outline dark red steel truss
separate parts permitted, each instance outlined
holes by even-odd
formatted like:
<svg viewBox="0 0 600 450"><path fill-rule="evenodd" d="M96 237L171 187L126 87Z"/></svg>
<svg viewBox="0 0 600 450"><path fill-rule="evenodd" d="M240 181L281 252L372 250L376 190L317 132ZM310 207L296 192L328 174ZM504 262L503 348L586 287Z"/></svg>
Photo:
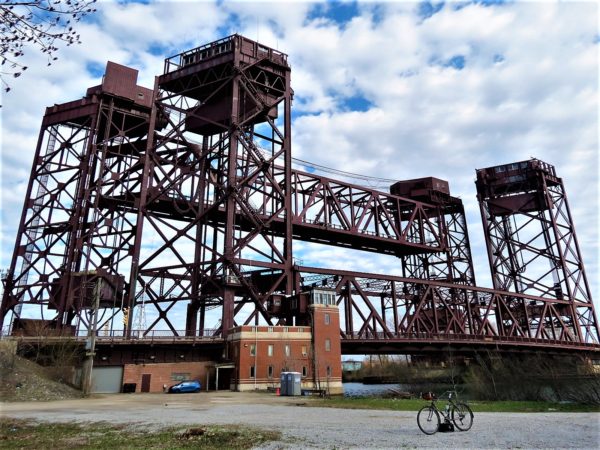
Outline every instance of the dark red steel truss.
<svg viewBox="0 0 600 450"><path fill-rule="evenodd" d="M368 348L369 341L379 341L383 343L429 342L437 344L500 344L530 346L552 346L585 350L598 349L597 342L592 339L585 341L579 340L571 324L557 319L559 311L570 306L569 300L546 299L542 307L531 308L532 303L539 304L540 298L523 294L512 294L491 289L433 281L356 272L305 267L299 267L303 289L328 288L336 293L337 303L340 310L341 334L348 347L357 346Z"/></svg>
<svg viewBox="0 0 600 450"><path fill-rule="evenodd" d="M10 310L13 314L13 323L24 316L51 320L56 327L69 326L87 328L89 323L88 310L91 304L90 289L99 276L106 281L101 305L104 311L101 326L111 321L128 304L124 290L129 268L136 253L136 228L139 214L131 208L123 209L122 204L134 205L135 200L131 194L142 185L141 159L151 110L150 104L133 103L91 88L84 99L48 108L42 124L13 257L6 282L0 317L2 321Z"/></svg>
<svg viewBox="0 0 600 450"><path fill-rule="evenodd" d="M407 255L402 257L403 269L403 275L407 278L415 278L441 281L474 286L476 283L464 208L460 199L448 196L439 195L431 199L433 204L437 205L443 216L440 223L443 230L443 234L446 238L446 251L442 252Z"/></svg>
<svg viewBox="0 0 600 450"><path fill-rule="evenodd" d="M484 215L490 251L496 291L476 287L464 210L461 200L440 192L415 200L292 169L291 151L291 106L293 94L286 55L243 37L235 35L166 59L164 75L157 77L153 92L136 86L124 91L114 87L109 76L82 100L49 108L45 115L1 307L0 319L15 328L27 318L47 318L53 327L83 332L89 329L92 289L102 280L100 328L113 331L115 321L124 324L117 333L141 338L163 332L172 336L224 336L235 325L305 323L309 318L303 309L290 307L315 286L334 291L340 308L343 342L404 342L408 340L436 340L450 343L495 341L586 349L598 342L598 328L561 181L545 182L551 218L541 221L546 211L526 212L530 222L546 224L541 237L553 233L555 243L525 257L532 244L515 240L503 226L507 215ZM292 243L297 240L397 256L404 277L300 267L293 258ZM531 279L513 275L515 261L526 261L532 268L542 254L555 247L562 294L541 275ZM140 329L135 314L147 308L150 321ZM131 78L130 68L114 76ZM276 300L288 306L273 309ZM529 291L515 287L527 282Z"/></svg>
<svg viewBox="0 0 600 450"><path fill-rule="evenodd" d="M562 179L557 176L554 166L535 159L527 161L477 170L477 187L494 289L538 296L544 299L568 300L568 304L554 306L552 313L555 322L569 329L576 340L586 342L598 339L598 326L591 295ZM531 300L528 314L534 314L547 308L547 301L541 302Z"/></svg>

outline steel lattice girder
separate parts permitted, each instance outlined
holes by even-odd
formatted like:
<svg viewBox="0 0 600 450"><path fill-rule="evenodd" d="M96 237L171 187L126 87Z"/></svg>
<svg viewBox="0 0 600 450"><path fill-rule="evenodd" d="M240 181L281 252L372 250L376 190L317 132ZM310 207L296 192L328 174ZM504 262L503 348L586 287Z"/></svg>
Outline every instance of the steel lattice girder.
<svg viewBox="0 0 600 450"><path fill-rule="evenodd" d="M521 342L525 345L546 342L550 345L561 343L583 349L598 343L598 335L592 327L584 340L580 339L577 327L582 326L570 318L570 301L545 298L457 284L339 270L308 267L299 267L305 290L316 287L334 290L337 296L337 304L340 309L341 335L343 340L356 341L380 340L391 342L409 339L465 341L494 339Z"/></svg>

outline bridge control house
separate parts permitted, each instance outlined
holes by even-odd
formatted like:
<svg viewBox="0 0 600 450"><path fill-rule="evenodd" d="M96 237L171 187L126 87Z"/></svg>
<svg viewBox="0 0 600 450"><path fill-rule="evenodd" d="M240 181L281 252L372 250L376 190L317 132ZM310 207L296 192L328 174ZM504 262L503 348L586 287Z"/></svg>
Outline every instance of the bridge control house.
<svg viewBox="0 0 600 450"><path fill-rule="evenodd" d="M231 389L242 391L279 387L281 372L301 372L302 389L326 391L331 394L339 394L343 392L341 378L341 346L338 308L335 303L335 294L330 290L313 289L310 293L310 302L308 306L312 323L304 326L241 326L234 328L228 336L229 350L231 357L235 363L235 368L231 383Z"/></svg>

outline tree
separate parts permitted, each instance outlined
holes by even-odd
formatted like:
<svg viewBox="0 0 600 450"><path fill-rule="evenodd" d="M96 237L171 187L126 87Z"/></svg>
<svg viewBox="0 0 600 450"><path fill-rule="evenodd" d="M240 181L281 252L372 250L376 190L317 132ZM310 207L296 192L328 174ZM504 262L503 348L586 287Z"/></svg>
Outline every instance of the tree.
<svg viewBox="0 0 600 450"><path fill-rule="evenodd" d="M62 43L68 46L80 43L80 36L74 28L74 24L78 22L87 15L96 11L93 5L97 0L0 0L0 63L1 67L0 76L2 87L7 93L11 88L5 78L9 77L18 78L23 72L27 70L27 66L20 62L27 49L32 48L45 54L47 58L47 65L51 65L57 58L58 45Z"/></svg>

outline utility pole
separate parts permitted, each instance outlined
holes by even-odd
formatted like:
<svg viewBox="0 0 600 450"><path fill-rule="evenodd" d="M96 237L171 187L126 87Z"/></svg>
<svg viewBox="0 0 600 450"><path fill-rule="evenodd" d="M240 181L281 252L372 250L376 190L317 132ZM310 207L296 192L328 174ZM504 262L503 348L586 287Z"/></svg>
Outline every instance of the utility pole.
<svg viewBox="0 0 600 450"><path fill-rule="evenodd" d="M2 301L4 293L4 289L5 281L8 275L8 270L4 268L0 269L0 301ZM6 335L10 335L12 326L8 326L6 330L2 329L2 324L0 324L0 336Z"/></svg>
<svg viewBox="0 0 600 450"><path fill-rule="evenodd" d="M93 294L94 298L93 308L90 326L88 328L88 338L86 344L86 358L83 369L83 394L86 396L91 393L92 383L93 364L95 353L98 313L100 301L100 295L102 284L102 279L98 278L94 288Z"/></svg>

